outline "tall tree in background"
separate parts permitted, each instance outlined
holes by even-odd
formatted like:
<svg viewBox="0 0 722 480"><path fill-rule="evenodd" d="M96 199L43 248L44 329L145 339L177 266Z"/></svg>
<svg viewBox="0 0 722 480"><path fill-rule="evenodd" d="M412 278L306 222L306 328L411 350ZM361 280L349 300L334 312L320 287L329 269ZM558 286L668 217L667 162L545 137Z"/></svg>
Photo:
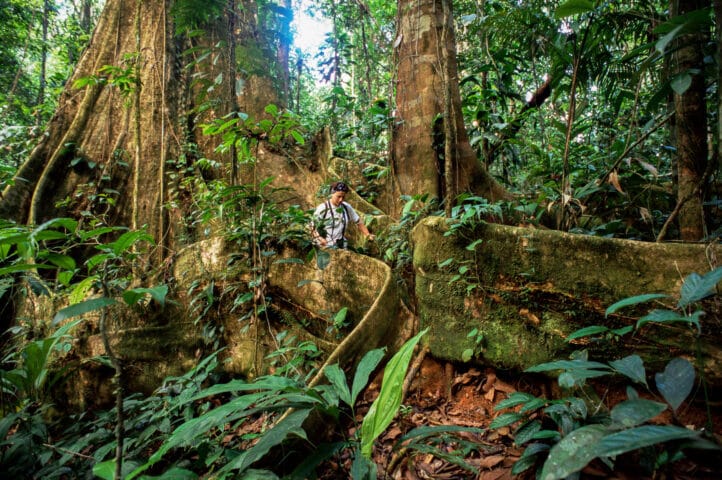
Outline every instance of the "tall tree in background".
<svg viewBox="0 0 722 480"><path fill-rule="evenodd" d="M165 206L181 187L170 175L177 179L195 170L195 161L203 158L215 160L222 166L217 175L231 177L232 153L215 151L217 140L201 135L201 124L240 111L258 117L269 101L278 99L268 79L272 74L264 57L269 49L260 47L255 21L257 14L255 2L211 1L186 0L175 2L172 12L165 1L108 0L103 11L90 44L83 54L59 101L60 106L48 126L47 134L18 172L15 183L6 189L0 201L0 216L34 224L61 215L101 217L107 224L135 227L145 225L160 245L160 258L182 227L182 212L166 210Z"/></svg>
<svg viewBox="0 0 722 480"><path fill-rule="evenodd" d="M703 207L703 194L705 190L706 174L708 163L706 92L704 72L704 57L703 48L709 33L703 29L684 33L677 41L678 47L672 56L672 81L682 86L675 89L674 97L677 157L677 199L679 207L679 227L681 240L696 241L705 237L705 221ZM683 16L710 6L707 0L672 0L670 7L672 17Z"/></svg>
<svg viewBox="0 0 722 480"><path fill-rule="evenodd" d="M397 52L396 115L392 149L392 167L397 189L396 196L428 194L445 200L448 208L458 194L469 191L479 194L493 201L509 196L481 165L470 145L461 113L453 18L450 0L398 0ZM397 205L394 214L398 214L401 205Z"/></svg>

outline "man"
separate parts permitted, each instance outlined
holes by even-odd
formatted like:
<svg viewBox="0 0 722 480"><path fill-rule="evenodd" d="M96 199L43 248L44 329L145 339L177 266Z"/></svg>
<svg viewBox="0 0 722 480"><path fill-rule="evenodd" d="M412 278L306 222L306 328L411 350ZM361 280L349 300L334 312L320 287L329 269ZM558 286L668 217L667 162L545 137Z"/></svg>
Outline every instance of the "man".
<svg viewBox="0 0 722 480"><path fill-rule="evenodd" d="M347 248L347 240L345 236L346 228L349 222L355 223L364 236L370 240L374 240L375 236L371 234L356 211L344 199L350 188L343 182L335 182L331 184L329 199L317 206L314 212L312 234L314 243L323 247Z"/></svg>

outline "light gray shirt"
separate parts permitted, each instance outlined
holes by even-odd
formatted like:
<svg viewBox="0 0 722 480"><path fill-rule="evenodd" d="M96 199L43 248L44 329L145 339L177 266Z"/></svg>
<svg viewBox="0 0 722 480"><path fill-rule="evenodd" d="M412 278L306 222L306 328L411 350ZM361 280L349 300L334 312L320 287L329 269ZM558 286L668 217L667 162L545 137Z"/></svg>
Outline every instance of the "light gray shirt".
<svg viewBox="0 0 722 480"><path fill-rule="evenodd" d="M357 223L361 220L358 214L351 205L344 201L337 207L334 207L330 200L329 200L317 206L314 212L314 227L321 237L325 238L328 246L343 246L338 244L339 240L345 240L345 234L346 228L349 222Z"/></svg>

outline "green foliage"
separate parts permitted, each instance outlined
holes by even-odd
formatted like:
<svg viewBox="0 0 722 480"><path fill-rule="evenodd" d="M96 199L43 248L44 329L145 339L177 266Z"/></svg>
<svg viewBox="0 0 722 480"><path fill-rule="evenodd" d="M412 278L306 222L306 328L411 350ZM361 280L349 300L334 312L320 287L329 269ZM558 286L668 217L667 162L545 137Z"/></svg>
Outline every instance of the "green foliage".
<svg viewBox="0 0 722 480"><path fill-rule="evenodd" d="M388 234L379 240L380 249L382 250L384 260L398 270L402 270L411 264L412 256L410 241L410 235L411 231L416 224L427 216L439 213L437 200L432 198L427 194L410 196L408 195L402 195L401 200L405 202L399 222L390 226Z"/></svg>
<svg viewBox="0 0 722 480"><path fill-rule="evenodd" d="M479 428L447 425L425 426L417 427L400 437L394 446L395 451L402 448L422 454L434 456L459 467L473 474L479 474L478 469L464 460L471 452L480 450L480 442L468 439L469 434L481 436L485 431Z"/></svg>
<svg viewBox="0 0 722 480"><path fill-rule="evenodd" d="M4 222L0 231L0 284L13 288L17 285L27 285L26 295L61 299L70 305L59 310L52 319L28 319L29 325L13 328L19 334L9 343L10 349L4 358L0 376L1 409L4 414L1 436L4 444L0 449L0 463L10 471L20 468L26 469L21 475L37 470L56 475L66 467L48 461L55 454L49 438L48 419L55 414L49 402L50 392L56 394L62 383L78 365L71 353L73 344L69 333L85 319L67 320L100 312L99 326L101 335L106 336L104 321L109 307L119 304L121 298L128 307L141 308L148 297L162 307L169 289L163 285L148 288L140 287L130 288L131 273L144 253L143 247L153 240L144 232L103 226L85 231L77 220L59 217L34 228ZM74 256L81 248L89 252L81 265ZM118 374L122 374L110 350L108 355Z"/></svg>
<svg viewBox="0 0 722 480"><path fill-rule="evenodd" d="M621 376L631 383L627 388L627 400L611 406L608 412L601 402L588 396L574 396L551 400L517 392L497 405L498 410L514 408L518 411L501 414L492 422L490 429L516 424L515 443L528 446L512 471L517 474L534 466L544 457L540 478L552 480L565 478L581 470L591 461L599 458L612 469L617 456L636 451L655 454L652 464L658 465L681 458L683 449L691 448L720 450L718 445L703 438L702 432L673 425L657 425L651 421L670 408L674 416L692 392L697 380L696 368L685 357L672 358L662 371L654 374L655 391L650 386L643 360L635 354L605 363L587 360L587 351L578 351L568 360L558 360L530 367L527 372L556 374L559 385L566 391L584 393L589 388L586 380L614 375ZM722 278L722 268L717 268L703 275L693 273L687 276L681 288L676 310L654 310L637 321L636 326L617 329L599 326L588 326L571 334L567 340L600 335L617 338L650 323L679 322L694 326L698 336L701 330L700 319L704 312L691 310L695 304L715 293L716 286ZM606 312L607 317L622 309L670 298L661 294L645 294L624 299L610 306ZM664 403L641 397L632 385L644 388L652 398L660 396ZM549 420L557 425L555 429L548 428ZM589 411L602 411L593 416ZM647 447L659 447L651 451Z"/></svg>
<svg viewBox="0 0 722 480"><path fill-rule="evenodd" d="M427 330L426 328L404 344L400 350L393 356L386 366L382 386L379 395L374 401L363 421L361 428L361 452L366 458L370 458L373 442L388 426L396 415L401 403L402 388L406 372L415 347Z"/></svg>
<svg viewBox="0 0 722 480"><path fill-rule="evenodd" d="M171 14L179 31L189 31L204 27L219 18L227 4L221 0L181 0L173 3L171 10Z"/></svg>

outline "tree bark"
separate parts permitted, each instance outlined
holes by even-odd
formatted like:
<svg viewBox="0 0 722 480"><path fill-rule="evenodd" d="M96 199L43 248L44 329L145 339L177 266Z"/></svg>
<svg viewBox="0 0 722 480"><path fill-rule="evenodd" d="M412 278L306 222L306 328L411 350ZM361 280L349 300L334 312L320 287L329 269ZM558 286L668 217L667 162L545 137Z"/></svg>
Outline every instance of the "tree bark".
<svg viewBox="0 0 722 480"><path fill-rule="evenodd" d="M457 65L453 15L443 13L451 11L451 0L398 0L397 60L396 114L392 148L392 165L395 182L395 196L428 194L439 199L446 197L452 199L462 192L472 192L483 196L492 201L509 197L508 193L491 177L478 160L469 142L462 118ZM446 178L444 162L445 140L444 130L456 133L456 141L449 146L456 151L451 157L451 178ZM402 205L397 202L391 215L398 216ZM444 98L449 98L449 107L445 109Z"/></svg>
<svg viewBox="0 0 722 480"><path fill-rule="evenodd" d="M678 171L677 200L684 203L680 208L678 220L681 240L696 241L702 239L705 234L703 204L703 189L699 188L705 180L705 173L708 161L707 132L703 54L703 47L707 32L696 32L680 36L679 47L674 54L672 62L673 68L672 75L690 75L691 85L681 94L675 92L674 96ZM701 0L673 0L671 7L672 15L682 15L707 6L708 2Z"/></svg>
<svg viewBox="0 0 722 480"><path fill-rule="evenodd" d="M17 173L14 184L7 188L0 199L0 216L24 223L37 224L57 216L94 217L107 224L147 226L148 232L161 243L162 250L173 249L173 239L185 235L182 209L169 210L165 206L182 194L179 179L188 172L196 158L216 160L221 166L212 176L230 178L232 155L215 151L220 140L202 135L200 125L239 109L253 117L261 116L267 104L278 99L270 79L269 62L262 59L265 50L249 45L249 38L259 42L253 1L242 1L235 36L229 29L237 9L227 8L203 27L204 36L188 38L177 27L167 1L108 0L100 17L89 46L83 54L59 101L59 107L49 124L44 138ZM131 90L124 94L114 83L113 75L82 88L73 87L78 80L101 76L102 66L114 66L131 76ZM253 69L238 73L235 57L249 58L248 51L254 51L253 61L266 66L265 70ZM234 53L233 46L241 42L246 50Z"/></svg>

